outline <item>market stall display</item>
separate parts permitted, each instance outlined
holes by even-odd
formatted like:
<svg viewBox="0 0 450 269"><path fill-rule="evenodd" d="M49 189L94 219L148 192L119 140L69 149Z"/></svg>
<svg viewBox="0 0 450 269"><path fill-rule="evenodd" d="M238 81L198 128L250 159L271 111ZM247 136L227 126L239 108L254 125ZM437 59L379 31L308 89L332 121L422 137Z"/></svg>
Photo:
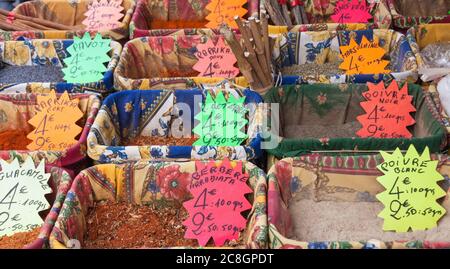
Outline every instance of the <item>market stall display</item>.
<svg viewBox="0 0 450 269"><path fill-rule="evenodd" d="M260 145L261 140L260 136L264 110L258 104L262 103L262 98L256 93L249 90L231 89L226 92L225 96L245 97L245 104L255 104L255 112L248 114L248 123L244 129L249 138L240 145L236 146L192 146L193 142L199 139L192 131L196 125L194 118L196 116L195 111L200 111L199 102L204 102L206 93L214 93L214 90L185 89L187 90L179 90L125 91L111 95L106 98L101 108L88 136L88 153L91 159L101 163L118 163L132 160L151 159L195 160L204 159L214 159L219 160L225 158L237 160L251 160L257 162L262 156ZM175 133L181 125L185 127L182 134ZM189 115L184 123L180 125L180 120L184 120L182 115ZM190 107L188 111L179 104Z"/></svg>
<svg viewBox="0 0 450 269"><path fill-rule="evenodd" d="M148 36L164 36L178 34L196 35L201 34L210 34L217 33L217 29L211 29L206 27L207 22L206 18L210 12L206 7L211 1L206 0L194 1L164 1L138 0L135 11L130 23L130 39ZM258 14L258 0L248 0L245 6L248 10L247 15L252 16Z"/></svg>
<svg viewBox="0 0 450 269"><path fill-rule="evenodd" d="M26 136L35 128L27 122L38 112L36 111L37 97L41 94L29 93L20 93L12 94L0 94L0 113L2 117L0 124L0 145L2 145L0 152L0 158L10 161L17 157L24 159L30 155L36 162L44 158L49 165L58 166L76 170L78 166L87 161L86 146L86 141L88 133L100 107L100 99L94 95L82 94L70 94L70 98L74 98L79 99L79 108L83 114L82 118L78 121L78 125L83 128L82 132L77 138L77 143L71 147L64 150L28 150L27 146L31 141Z"/></svg>
<svg viewBox="0 0 450 269"><path fill-rule="evenodd" d="M113 72L118 62L122 47L118 42L112 41L110 45L111 49L109 53L111 59L107 64L107 70L99 81L90 83L69 83L64 80L64 75L62 70L66 65L63 61L71 56L67 49L74 44L74 40L65 40L33 39L35 40L17 41L6 41L0 42L0 92L6 93L25 92L37 93L48 92L51 90L61 93L67 91L77 93L93 93L101 95L105 95L113 90Z"/></svg>
<svg viewBox="0 0 450 269"><path fill-rule="evenodd" d="M279 249L299 248L306 249L347 249L422 248L448 248L450 244L447 239L448 235L449 218L446 214L434 229L405 233L386 232L382 230L383 219L377 216L384 207L375 196L383 191L383 186L375 179L382 174L376 167L384 161L380 154L346 154L314 154L301 157L287 158L276 163L269 171L268 194L269 247ZM445 156L436 154L433 158L439 160L438 172L447 177L450 168ZM440 185L448 196L449 184L448 180L444 180ZM448 198L440 201L444 208L449 209Z"/></svg>
<svg viewBox="0 0 450 269"><path fill-rule="evenodd" d="M408 93L413 96L412 104L416 108L416 112L412 114L415 120L415 124L407 128L412 134L412 139L402 138L382 138L358 137L355 132L362 128L357 118L365 113L360 104L365 98L361 95L368 89L365 84L315 84L311 85L293 85L273 88L265 96L265 103L278 103L280 107L280 112L278 120L281 140L277 147L273 149L267 149L268 153L278 158L299 156L314 151L367 151L394 150L397 146L404 150L411 144L415 145L418 150L422 150L427 145L432 152L438 153L446 148L446 131L441 124L436 110L433 106L429 96L422 92L420 85L408 84Z"/></svg>
<svg viewBox="0 0 450 269"><path fill-rule="evenodd" d="M72 178L67 171L61 168L50 166L45 167L46 172L50 174L49 184L53 192L46 197L48 201L52 205L51 209L41 212L41 216L44 220L42 227L38 227L29 232L22 232L7 236L0 237L0 249L22 248L33 249L38 249L48 247L48 239L59 212L67 193L71 186Z"/></svg>
<svg viewBox="0 0 450 269"><path fill-rule="evenodd" d="M87 12L91 1L87 0L82 0L75 2L64 0L36 0L23 3L14 8L10 14L5 10L0 12L6 17L10 15L9 19L2 19L0 29L6 31L0 31L0 40L16 40L21 37L47 39L64 39L73 38L73 36L82 36L86 31L86 27L83 23L86 17L85 13ZM122 12L124 15L120 21L120 24L112 29L99 31L102 35L117 41L122 40L128 37L129 25L135 6L135 1L131 0L125 0L120 4L123 8ZM21 20L16 22L16 18Z"/></svg>
<svg viewBox="0 0 450 269"><path fill-rule="evenodd" d="M79 240L81 248L98 246L100 240L106 239L101 246L108 248L165 248L187 246L194 247L198 246L195 241L183 239L184 230L181 223L187 218L181 203L189 199L189 192L186 188L192 180L192 174L196 172L194 162L155 162L142 161L123 164L106 164L94 166L83 171L76 177L67 196L50 237L50 247L55 248L71 248L71 240ZM227 247L248 248L267 248L266 220L266 182L264 172L250 162L243 162L244 170L251 175L248 182L253 192L248 198L253 207L250 213L246 213L247 224L245 230L241 233L237 242L229 242ZM117 210L126 210L132 214L125 226L122 218L115 218L114 226L119 225L117 232L105 223L99 223L89 215L93 212L99 217L103 216L100 210L110 210L107 208L117 208L111 214L116 214ZM173 219L178 226L178 231L157 226ZM135 234L132 228L135 222L140 223L146 230L138 229ZM97 229L97 234L87 230L89 228ZM97 223L87 223L90 219ZM135 242L130 242L130 238L134 238ZM111 241L111 236L117 239ZM163 239L169 235L173 237ZM98 203L105 200L109 202ZM98 207L93 211L94 206ZM124 242L119 241L124 238Z"/></svg>

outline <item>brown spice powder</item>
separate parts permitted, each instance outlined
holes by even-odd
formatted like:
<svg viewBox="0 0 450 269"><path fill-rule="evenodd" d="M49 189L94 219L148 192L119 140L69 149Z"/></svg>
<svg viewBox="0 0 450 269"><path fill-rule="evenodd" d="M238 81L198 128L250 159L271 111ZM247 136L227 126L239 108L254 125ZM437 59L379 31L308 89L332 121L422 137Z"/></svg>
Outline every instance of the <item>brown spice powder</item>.
<svg viewBox="0 0 450 269"><path fill-rule="evenodd" d="M139 136L126 143L124 143L128 146L141 146L160 145L181 146L191 146L198 138L193 136L189 138L185 138L163 137L141 136Z"/></svg>
<svg viewBox="0 0 450 269"><path fill-rule="evenodd" d="M165 208L153 209L153 207L130 204L123 202L102 201L97 203L90 211L87 217L87 232L85 236L84 247L91 249L132 248L154 248L177 247L193 247L198 245L197 240L184 239L185 229L182 223L188 216L187 211L182 207L178 210L174 208Z"/></svg>
<svg viewBox="0 0 450 269"><path fill-rule="evenodd" d="M22 232L16 233L10 236L6 236L0 237L0 249L20 249L27 245L31 243L38 238L41 228L42 227L38 227L28 232Z"/></svg>

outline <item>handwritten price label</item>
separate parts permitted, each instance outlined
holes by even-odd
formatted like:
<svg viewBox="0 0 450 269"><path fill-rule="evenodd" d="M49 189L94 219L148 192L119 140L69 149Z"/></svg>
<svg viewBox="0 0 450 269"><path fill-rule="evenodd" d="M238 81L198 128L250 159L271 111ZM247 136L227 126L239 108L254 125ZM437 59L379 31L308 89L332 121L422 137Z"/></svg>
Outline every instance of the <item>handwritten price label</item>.
<svg viewBox="0 0 450 269"><path fill-rule="evenodd" d="M337 2L335 8L334 13L330 18L336 23L368 23L372 16L369 12L369 8L367 5L365 0L342 0Z"/></svg>
<svg viewBox="0 0 450 269"><path fill-rule="evenodd" d="M358 130L356 134L360 137L387 138L411 138L412 134L408 131L407 126L413 125L415 122L414 118L409 113L416 111L415 107L412 104L413 97L408 94L407 83L399 90L397 82L393 80L386 90L382 81L377 85L370 83L368 83L369 90L363 94L363 95L367 101L360 103L366 113L357 117L357 120L363 125L362 129Z"/></svg>
<svg viewBox="0 0 450 269"><path fill-rule="evenodd" d="M82 111L78 108L79 99L74 99L70 100L69 94L65 91L58 100L54 90L49 95L37 95L37 107L36 105L37 114L28 122L36 128L26 136L33 141L26 147L30 150L44 150L61 151L69 148L77 142L74 138L83 130L76 123L83 115Z"/></svg>
<svg viewBox="0 0 450 269"><path fill-rule="evenodd" d="M246 133L242 132L248 121L246 118L246 114L249 110L244 106L245 97L235 98L231 93L227 101L222 91L218 93L214 100L208 91L205 102L202 106L202 111L195 116L195 119L199 120L199 124L193 129L194 133L200 136L200 138L192 144L195 146L236 146L241 144L248 136Z"/></svg>
<svg viewBox="0 0 450 269"><path fill-rule="evenodd" d="M243 172L242 162L235 162L232 164L229 160L225 160L218 165L213 161L206 163L200 161L196 162L196 172L192 176L192 181L189 188L194 198L188 201L183 204L189 213L189 218L182 223L187 227L185 238L190 239L197 239L200 246L205 246L212 237L216 246L223 246L227 240L238 240L239 234L246 226L246 220L240 213L251 208L251 204L247 200L244 195L252 192L251 188L247 185L248 175Z"/></svg>
<svg viewBox="0 0 450 269"><path fill-rule="evenodd" d="M238 16L242 18L247 12L247 10L241 6L247 3L247 0L212 0L205 8L211 12L206 16L206 20L209 20L205 27L212 28L218 28L221 24L225 23L232 28L237 29L238 27L234 20L234 16Z"/></svg>
<svg viewBox="0 0 450 269"><path fill-rule="evenodd" d="M17 158L10 163L0 159L2 169L0 173L0 237L5 235L8 236L18 232L24 232L32 230L42 225L43 221L38 213L49 208L50 204L46 201L45 194L53 192L47 183L51 174L45 174L45 164L43 160L36 168L31 157L28 157L21 167Z"/></svg>
<svg viewBox="0 0 450 269"><path fill-rule="evenodd" d="M384 68L390 63L386 60L381 60L385 53L385 50L379 46L378 38L374 37L374 41L369 41L364 35L360 44L357 44L352 37L348 46L340 46L341 55L340 55L343 61L338 68L345 70L347 75L360 74L377 74L388 73L391 71Z"/></svg>
<svg viewBox="0 0 450 269"><path fill-rule="evenodd" d="M198 44L197 49L196 57L198 58L198 62L192 68L200 72L199 76L204 77L214 77L231 78L236 77L239 73L239 69L233 66L237 60L230 47L226 45L222 36L219 36L216 45L210 37L205 44Z"/></svg>
<svg viewBox="0 0 450 269"><path fill-rule="evenodd" d="M120 26L120 19L125 15L120 12L124 9L122 6L122 0L101 0L97 1L95 0L88 6L88 10L85 14L86 18L82 23L86 26L86 30L93 31L101 31L108 30L116 28Z"/></svg>
<svg viewBox="0 0 450 269"><path fill-rule="evenodd" d="M412 144L404 156L398 148L391 154L381 151L384 162L377 167L385 174L377 179L387 190L377 195L377 199L381 201L385 207L378 216L384 219L383 230L401 232L407 232L410 228L415 231L429 229L437 226L437 221L445 214L446 210L435 201L447 194L437 185L437 181L445 179L436 171L437 167L438 161L431 161L430 154L427 146L421 156Z"/></svg>
<svg viewBox="0 0 450 269"><path fill-rule="evenodd" d="M103 72L108 71L104 64L105 62L109 62L110 58L107 53L110 49L110 39L103 39L98 33L92 41L89 33L86 32L82 39L74 36L74 43L66 49L70 53L70 57L66 58L63 60L66 65L62 70L64 74L64 78L67 82L74 83L87 83L96 82L103 78Z"/></svg>

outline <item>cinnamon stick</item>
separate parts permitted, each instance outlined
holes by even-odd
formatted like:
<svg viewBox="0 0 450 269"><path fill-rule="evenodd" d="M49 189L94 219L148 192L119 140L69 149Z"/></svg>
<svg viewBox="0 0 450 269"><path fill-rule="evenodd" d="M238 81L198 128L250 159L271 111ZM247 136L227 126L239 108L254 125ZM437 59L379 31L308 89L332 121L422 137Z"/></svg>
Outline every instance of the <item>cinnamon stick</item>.
<svg viewBox="0 0 450 269"><path fill-rule="evenodd" d="M263 41L265 54L266 58L266 62L268 66L269 72L270 70L271 71L271 58L270 47L269 39L268 26L268 15L264 12L262 12L261 15L261 29L263 36ZM271 72L270 74L271 76Z"/></svg>
<svg viewBox="0 0 450 269"><path fill-rule="evenodd" d="M68 26L50 21L48 20L37 18L26 16L20 14L14 13L15 20L16 19L25 20L33 22L41 25L47 27L57 30L71 30L73 29L69 26ZM7 16L8 16L10 12L6 10L2 9L0 9L0 14Z"/></svg>
<svg viewBox="0 0 450 269"><path fill-rule="evenodd" d="M276 9L278 5L272 5L273 0L267 0L264 2L264 6L267 11L269 14L272 21L275 25L286 25L285 19L281 13L280 9ZM277 0L274 1L278 4Z"/></svg>
<svg viewBox="0 0 450 269"><path fill-rule="evenodd" d="M237 60L241 73L245 76L249 83L253 83L255 80L252 74L252 67L244 56L244 53L235 35L231 29L227 26L223 24L220 28L220 32L224 37L230 47L235 55L237 59Z"/></svg>

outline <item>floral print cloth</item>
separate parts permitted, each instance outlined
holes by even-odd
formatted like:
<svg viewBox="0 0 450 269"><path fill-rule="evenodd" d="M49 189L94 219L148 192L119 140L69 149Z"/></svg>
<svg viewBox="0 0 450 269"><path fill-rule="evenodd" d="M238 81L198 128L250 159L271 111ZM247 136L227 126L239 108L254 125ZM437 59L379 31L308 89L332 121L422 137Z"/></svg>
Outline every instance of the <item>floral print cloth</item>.
<svg viewBox="0 0 450 269"><path fill-rule="evenodd" d="M0 158L11 161L15 158L19 158L24 161L29 155L37 162L43 159L49 164L56 166L65 167L76 164L86 158L86 141L88 133L100 107L100 100L96 95L82 94L70 94L71 99L76 98L80 100L79 107L83 113L83 117L80 121L80 125L83 129L76 144L64 151L40 151L18 150L0 150ZM32 132L32 126L27 123L36 113L36 98L37 94L31 93L14 94L0 94L0 114L1 118L0 125L0 131L11 130L24 130L28 132Z"/></svg>
<svg viewBox="0 0 450 269"><path fill-rule="evenodd" d="M450 15L444 14L440 16L431 16L433 15L425 16L406 16L400 13L397 8L398 2L403 2L407 5L411 5L411 3L416 1L402 0L401 1L395 0L384 0L387 2L389 10L392 16L393 24L394 27L400 30L405 31L409 28L423 24L434 23L450 23ZM416 12L423 12L424 7L420 5L426 6L425 11L428 8L433 9L437 8L433 5L437 3L430 4L432 3L425 1L417 1L417 3L412 3L415 4L409 7L412 9L420 9L421 11ZM442 4L447 5L447 10L448 10L450 2L447 0L438 0ZM445 9L445 7L442 8Z"/></svg>
<svg viewBox="0 0 450 269"><path fill-rule="evenodd" d="M175 20L178 21L204 21L209 12L206 8L206 6L211 0L138 0L137 2L136 9L131 20L130 27L130 39L148 36L162 36L171 35L177 33L182 33L192 35L201 32L214 33L212 32L218 33L218 31L216 30L205 28L162 29L158 29L152 26L152 20L169 21ZM258 15L258 0L248 0L246 7L249 15Z"/></svg>
<svg viewBox="0 0 450 269"><path fill-rule="evenodd" d="M65 65L63 61L65 58L70 56L66 49L73 44L74 40L61 40L39 39L31 40L27 39L23 41L6 41L0 42L0 62L16 66L31 65L35 66L50 65L64 67ZM96 82L90 83L45 82L47 83L37 82L8 84L0 83L0 92L10 93L19 92L33 92L38 93L43 92L47 92L51 90L61 93L65 91L72 92L82 92L100 94L105 94L112 91L113 83L113 72L119 59L122 47L118 42L113 41L110 43L111 49L109 53L111 59L107 66L107 70L104 74L102 79Z"/></svg>
<svg viewBox="0 0 450 269"><path fill-rule="evenodd" d="M49 197L51 197L49 201L52 205L46 217L45 217L43 226L41 228L38 238L34 241L23 248L32 249L48 248L48 243L49 237L54 225L57 218L62 205L71 186L72 181L72 177L64 169L52 166L46 166L46 172L51 174L49 182L50 187L52 188L53 192Z"/></svg>
<svg viewBox="0 0 450 269"><path fill-rule="evenodd" d="M202 159L220 159L227 158L235 160L249 160L256 161L263 155L260 147L263 119L266 115L261 97L255 91L231 89L223 92L226 98L230 95L237 97L245 96L245 104L256 104L255 113L249 113L248 124L245 129L249 137L241 146L185 146L163 145L133 146L124 146L120 144L126 139L131 139L142 134L154 137L168 137L170 132L170 126L175 119L181 119L181 114L177 104L183 103L189 105L191 118L190 129L194 128L194 113L201 110L199 102L204 101L207 91L214 95L217 90L207 90L192 89L188 90L178 90L126 91L110 95L105 99L88 136L88 154L92 159L101 163L118 163L132 160L149 159L176 159L180 160L187 159L197 160Z"/></svg>
<svg viewBox="0 0 450 269"><path fill-rule="evenodd" d="M336 62L340 61L340 53L339 46L349 44L351 38L353 38L359 43L364 35L369 41L376 37L379 39L380 46L387 52L386 55L390 61L390 67L391 73L387 74L382 74L334 75L329 76L325 75L312 76L282 75L282 84L309 83L355 83L378 82L383 80L388 81L393 80L414 82L418 79L417 68L417 63L408 41L404 35L393 30L381 29L373 30L338 31L296 32L291 32L284 34L278 36L273 50L273 55L277 69L293 65L309 63L323 64L327 62Z"/></svg>
<svg viewBox="0 0 450 269"><path fill-rule="evenodd" d="M135 204L153 206L157 208L174 207L191 198L188 186L192 179L192 174L196 171L195 162L156 162L141 161L122 164L104 164L91 167L81 172L75 179L67 195L50 237L50 248L70 248L70 239L77 239L83 245L84 235L86 228L85 217L96 201L103 200L122 201ZM253 206L247 217L247 225L245 230L239 234L243 245L239 247L254 248L267 248L266 183L265 173L253 164L249 162L243 162L244 171L249 174L248 184L254 190L249 199Z"/></svg>
<svg viewBox="0 0 450 269"><path fill-rule="evenodd" d="M376 201L375 195L384 189L375 178L382 175L376 167L383 162L381 155L341 155L333 156L316 154L299 157L282 159L272 166L268 174L268 204L269 248L280 249L360 249L411 248L450 248L450 240L443 238L441 242L417 241L397 241L383 242L373 237L363 241L336 241L310 242L294 240L286 237L292 230L293 226L288 208L290 200L301 191L311 188L319 199L328 200L360 202L369 202ZM441 185L450 196L450 165L445 156L434 155L434 158L440 160L439 171L446 178ZM448 197L443 202L443 206L449 208L450 204Z"/></svg>
<svg viewBox="0 0 450 269"><path fill-rule="evenodd" d="M311 24L295 25L291 27L285 26L277 26L269 25L269 34L273 36L290 32L307 32L312 31L310 32L327 31L345 31L364 30L368 30L370 25L359 23L348 24L328 23L314 23L316 24Z"/></svg>
<svg viewBox="0 0 450 269"><path fill-rule="evenodd" d="M202 83L220 83L224 78L219 78L197 77L199 72L192 69L198 60L195 55L197 51L196 46L201 43L206 43L210 37L206 36L188 35L180 34L180 35L156 37L147 37L139 38L129 41L125 46L114 74L114 85L117 90L142 89L160 89L164 88L175 89L191 88L199 86ZM248 84L244 77L238 77L230 80L241 86L246 87Z"/></svg>
<svg viewBox="0 0 450 269"><path fill-rule="evenodd" d="M18 14L44 19L69 26L83 26L82 22L85 18L84 13L87 11L90 0L35 0L20 4L12 11ZM36 39L71 39L75 36L83 37L85 30L41 30L39 31L22 31L0 32L0 41L9 40L16 40L21 37ZM125 16L121 18L121 23L120 27L106 31L100 31L100 35L119 41L128 37L129 25L135 6L135 0L123 0L122 6L124 7ZM90 35L95 35L93 30Z"/></svg>
<svg viewBox="0 0 450 269"><path fill-rule="evenodd" d="M305 11L311 24L316 24L333 23L331 17L334 13L334 11L336 4L339 0L303 0ZM373 18L369 21L368 26L371 28L389 28L391 24L391 17L385 1L371 1L373 3L368 3L369 11ZM260 6L261 10L265 10L264 3L267 0L260 0ZM364 1L368 2L370 1L363 0Z"/></svg>

